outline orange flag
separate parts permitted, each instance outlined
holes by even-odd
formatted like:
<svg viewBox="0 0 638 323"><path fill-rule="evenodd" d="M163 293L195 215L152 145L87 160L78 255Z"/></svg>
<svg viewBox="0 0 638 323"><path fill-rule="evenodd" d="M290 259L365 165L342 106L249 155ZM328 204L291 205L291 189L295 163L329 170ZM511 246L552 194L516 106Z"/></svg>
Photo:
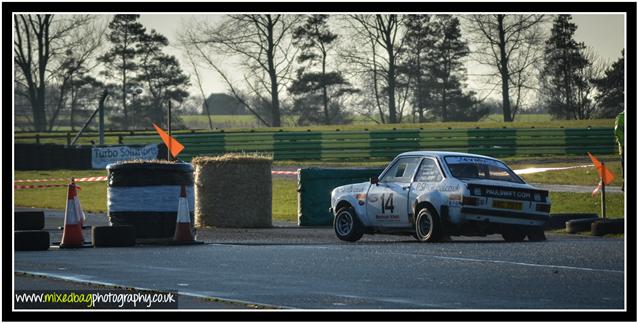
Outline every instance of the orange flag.
<svg viewBox="0 0 638 323"><path fill-rule="evenodd" d="M175 157L184 149L184 146L180 143L174 138L170 136L155 124L153 122L153 125L165 144L169 149L172 156Z"/></svg>
<svg viewBox="0 0 638 323"><path fill-rule="evenodd" d="M598 172L600 178L604 181L605 185L609 185L615 179L615 175L606 167L595 157L592 154L588 152L588 154Z"/></svg>

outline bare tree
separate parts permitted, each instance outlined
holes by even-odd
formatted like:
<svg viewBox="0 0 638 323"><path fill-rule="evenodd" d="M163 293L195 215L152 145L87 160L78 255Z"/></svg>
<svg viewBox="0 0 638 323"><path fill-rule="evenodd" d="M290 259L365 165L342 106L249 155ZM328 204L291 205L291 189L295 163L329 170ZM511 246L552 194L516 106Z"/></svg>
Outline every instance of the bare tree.
<svg viewBox="0 0 638 323"><path fill-rule="evenodd" d="M57 101L49 121L48 130L52 131L59 113L66 105L67 99L71 98L71 127L73 128L74 107L77 101L76 95L77 93L75 86L89 82L93 85L99 85L93 78L87 75L99 65L99 62L95 59L98 51L102 46L106 28L98 23L93 15L92 22L74 29L63 40L64 45L67 49L63 55L59 55L57 59L57 67L51 71L51 83L57 82L58 86Z"/></svg>
<svg viewBox="0 0 638 323"><path fill-rule="evenodd" d="M348 67L342 70L349 78L356 79L361 83L361 87L368 90L361 92L362 97L355 106L362 109L358 112L369 119L377 123L385 123L385 110L379 90L380 76L380 66L377 62L378 60L374 37L370 37L365 31L361 31L350 25L350 29L351 42L347 42L338 50L340 60ZM378 119L372 116L378 113ZM366 50L370 51L369 55ZM350 22L350 20L345 21Z"/></svg>
<svg viewBox="0 0 638 323"><path fill-rule="evenodd" d="M277 127L281 126L280 95L282 90L290 80L290 74L296 52L290 37L292 30L300 19L298 15L263 14L239 15L227 15L224 21L218 24L212 24L208 22L201 22L186 31L182 37L182 43L187 46L197 46L197 49L208 62L218 66L213 57L214 54L240 57L247 75L246 79L250 79L255 94L265 93L269 96L271 125ZM222 71L218 68L214 68L218 72ZM231 92L238 93L233 88Z"/></svg>
<svg viewBox="0 0 638 323"><path fill-rule="evenodd" d="M211 116L209 107L206 96L204 92L199 71L198 67L196 63L193 58L193 56L189 50L188 49L185 51L191 65L195 74L198 87L200 91L201 97L202 95L203 104L205 108L208 119L209 124L209 128L212 130L213 128Z"/></svg>
<svg viewBox="0 0 638 323"><path fill-rule="evenodd" d="M14 19L14 62L22 75L19 79L24 81L28 99L32 108L34 127L36 131L45 131L47 123L45 104L46 100L46 90L48 79L51 75L51 64L59 55L63 55L70 44L64 40L71 32L80 27L89 24L92 19L89 15L64 15L40 14L15 14Z"/></svg>
<svg viewBox="0 0 638 323"><path fill-rule="evenodd" d="M503 118L504 122L511 122L521 104L527 82L530 78L529 73L532 68L539 63L542 58L542 35L540 26L544 19L544 15L497 14L493 15L480 14L468 16L470 34L472 38L470 43L477 47L474 49L475 59L480 63L493 67L496 71L495 75L499 77L502 96ZM516 98L514 108L511 103L512 96L510 89L515 88Z"/></svg>
<svg viewBox="0 0 638 323"><path fill-rule="evenodd" d="M372 58L373 76L376 80L378 69L383 70L383 77L386 86L388 105L388 123L396 123L401 119L397 115L397 63L401 54L405 31L403 27L404 16L392 14L389 15L349 15L351 21L350 25L359 33L367 36L368 40L370 41ZM377 95L377 103L379 100L377 83L375 80L375 92ZM377 50L383 51L383 55L378 55Z"/></svg>

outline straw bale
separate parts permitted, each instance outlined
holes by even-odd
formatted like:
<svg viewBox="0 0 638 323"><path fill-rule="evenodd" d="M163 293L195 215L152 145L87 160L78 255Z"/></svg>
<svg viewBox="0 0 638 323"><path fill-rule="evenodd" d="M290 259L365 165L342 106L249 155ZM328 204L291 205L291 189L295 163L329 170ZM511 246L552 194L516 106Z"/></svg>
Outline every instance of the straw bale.
<svg viewBox="0 0 638 323"><path fill-rule="evenodd" d="M272 180L271 173L272 159L266 156L250 154L227 154L222 156L206 157L197 157L192 160L195 170L195 223L198 228L210 226L219 227L247 228L266 227L272 226Z"/></svg>

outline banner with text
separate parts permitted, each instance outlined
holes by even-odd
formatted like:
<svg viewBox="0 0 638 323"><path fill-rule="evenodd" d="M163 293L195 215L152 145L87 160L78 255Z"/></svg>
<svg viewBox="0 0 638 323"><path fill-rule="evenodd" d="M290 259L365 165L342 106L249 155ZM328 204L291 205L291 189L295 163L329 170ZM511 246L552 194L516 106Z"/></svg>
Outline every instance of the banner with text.
<svg viewBox="0 0 638 323"><path fill-rule="evenodd" d="M137 147L127 146L96 147L92 148L92 168L97 169L104 169L108 164L120 161L130 160L134 159L151 160L157 159L158 153L158 144L150 144L149 145Z"/></svg>

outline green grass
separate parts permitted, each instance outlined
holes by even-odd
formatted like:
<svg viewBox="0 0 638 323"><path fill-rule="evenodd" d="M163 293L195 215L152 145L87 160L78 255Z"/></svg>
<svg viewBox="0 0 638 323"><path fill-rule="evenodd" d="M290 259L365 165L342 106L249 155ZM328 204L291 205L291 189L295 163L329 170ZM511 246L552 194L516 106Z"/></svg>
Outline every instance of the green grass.
<svg viewBox="0 0 638 323"><path fill-rule="evenodd" d="M598 213L602 218L600 203L600 195L593 196L589 193L550 192L550 198L552 202L551 213ZM624 218L624 194L606 194L606 213L608 218Z"/></svg>
<svg viewBox="0 0 638 323"><path fill-rule="evenodd" d="M551 171L521 175L526 182L533 183L553 184L574 185L581 185L592 186L592 190L597 185L599 180L597 171L590 162L579 165L591 165L591 167L576 168L572 169ZM620 162L616 161L617 162L606 162L606 166L615 174L616 179L612 182L610 186L622 186L622 174ZM525 164L516 165L515 169L521 169L530 167L534 167L538 168L543 167L558 167L575 166L580 164L566 163L550 163L546 164L525 165Z"/></svg>
<svg viewBox="0 0 638 323"><path fill-rule="evenodd" d="M53 188L15 190L14 206L21 206L41 208L64 209L66 208L67 187L57 187ZM78 182L77 184L80 188L78 195L80 199L83 210L89 212L106 212L106 182ZM69 178L73 176L77 178L83 177L106 176L107 174L105 170L88 170L84 171L70 170L57 170L53 171L15 171L15 179L37 179L60 178ZM44 182L22 183L15 183L21 185L65 184L69 182L57 181L59 182Z"/></svg>
<svg viewBox="0 0 638 323"><path fill-rule="evenodd" d="M553 121L552 116L548 114L519 114L515 117L515 121L526 122L542 122ZM485 121L502 122L503 118L503 114L491 114L480 121Z"/></svg>
<svg viewBox="0 0 638 323"><path fill-rule="evenodd" d="M251 115L211 115L211 121L213 128L253 128L257 126L257 118ZM187 128L192 129L210 129L210 126L208 116L204 115L185 115L180 117Z"/></svg>
<svg viewBox="0 0 638 323"><path fill-rule="evenodd" d="M282 179L273 179L272 195L272 220L296 222L298 217L297 204L297 181Z"/></svg>

